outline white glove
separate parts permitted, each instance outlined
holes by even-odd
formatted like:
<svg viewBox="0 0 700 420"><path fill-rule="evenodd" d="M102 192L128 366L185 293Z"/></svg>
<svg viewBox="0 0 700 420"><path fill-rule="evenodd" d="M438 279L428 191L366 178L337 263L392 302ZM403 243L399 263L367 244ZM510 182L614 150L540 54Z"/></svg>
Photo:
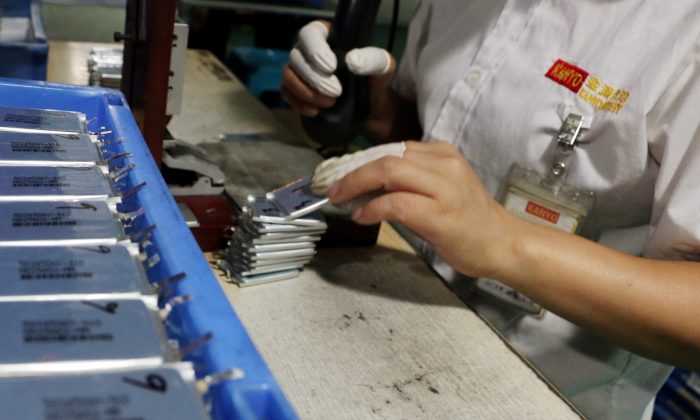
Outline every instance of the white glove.
<svg viewBox="0 0 700 420"><path fill-rule="evenodd" d="M337 59L327 42L328 27L319 21L313 21L302 27L299 33L299 43L290 53L290 65L303 80L313 88L330 97L339 97L342 92L342 87L337 77L333 74L337 67ZM391 64L391 55L385 50L374 46L351 50L346 54L345 61L348 68L353 74L366 76L386 73L389 69Z"/></svg>
<svg viewBox="0 0 700 420"><path fill-rule="evenodd" d="M346 175L356 169L368 163L386 156L391 156L402 157L406 149L405 142L391 143L372 147L368 149L339 157L331 158L324 161L317 166L312 177L310 188L312 193L323 196L332 186ZM376 197L377 193L359 197L342 206L342 210L353 211L363 205L372 198Z"/></svg>

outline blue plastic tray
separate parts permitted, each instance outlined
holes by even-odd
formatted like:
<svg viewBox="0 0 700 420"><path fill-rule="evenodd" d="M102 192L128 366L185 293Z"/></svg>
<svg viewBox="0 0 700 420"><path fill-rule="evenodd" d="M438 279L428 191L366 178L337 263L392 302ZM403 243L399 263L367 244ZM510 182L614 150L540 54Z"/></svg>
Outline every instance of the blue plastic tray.
<svg viewBox="0 0 700 420"><path fill-rule="evenodd" d="M26 19L30 25L31 29L24 40L16 40L12 42L4 42L0 39L0 76L26 79L41 80L46 80L48 52L48 47L42 21L40 4L41 0L0 0L0 16L10 18L17 18Z"/></svg>
<svg viewBox="0 0 700 420"><path fill-rule="evenodd" d="M214 338L186 359L194 363L198 376L224 371L236 367L244 370L245 376L242 380L224 382L211 388L212 416L217 419L296 419L297 416L256 349L222 291L207 262L186 225L155 164L122 94L115 90L64 85L0 78L0 105L22 107L78 111L86 114L93 132L103 127L114 132L106 138L123 138L124 142L114 142L115 152L132 152L133 156L118 164L136 163L136 168L129 172L126 188L146 182L146 187L125 201L123 211L131 211L143 206L147 211L134 227L134 232L156 224L149 253L159 252L161 261L147 272L151 279L161 280L184 271L186 278L174 284L178 295L192 294L193 300L174 307L168 322L171 336L184 345L211 332ZM164 418L177 418L177 412L170 416L164 413Z"/></svg>

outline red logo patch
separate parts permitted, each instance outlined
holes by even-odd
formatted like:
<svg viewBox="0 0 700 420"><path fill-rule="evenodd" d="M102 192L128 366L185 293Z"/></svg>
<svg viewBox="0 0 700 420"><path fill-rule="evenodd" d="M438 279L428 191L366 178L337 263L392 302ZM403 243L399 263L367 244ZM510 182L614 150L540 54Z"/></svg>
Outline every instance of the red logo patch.
<svg viewBox="0 0 700 420"><path fill-rule="evenodd" d="M560 59L558 59L548 71L546 77L576 93L578 93L589 74L589 73L582 69L566 62Z"/></svg>
<svg viewBox="0 0 700 420"><path fill-rule="evenodd" d="M545 207L529 201L527 204L525 211L530 214L549 222L555 224L558 222L560 215L561 214Z"/></svg>

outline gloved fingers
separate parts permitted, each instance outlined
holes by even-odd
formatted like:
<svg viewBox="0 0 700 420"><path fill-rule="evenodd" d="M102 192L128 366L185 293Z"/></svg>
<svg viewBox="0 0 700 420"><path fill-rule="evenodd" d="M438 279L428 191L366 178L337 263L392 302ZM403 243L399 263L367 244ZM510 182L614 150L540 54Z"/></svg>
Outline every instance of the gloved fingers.
<svg viewBox="0 0 700 420"><path fill-rule="evenodd" d="M336 56L330 47L327 41L330 26L329 22L317 20L304 25L299 32L299 47L309 62L319 70L327 74L331 74L336 70L337 64L337 60Z"/></svg>
<svg viewBox="0 0 700 420"><path fill-rule="evenodd" d="M342 92L342 87L340 82L336 76L319 70L310 64L302 53L298 48L294 48L290 53L290 66L309 86L327 96L334 97L339 97Z"/></svg>
<svg viewBox="0 0 700 420"><path fill-rule="evenodd" d="M368 163L386 156L391 156L402 157L406 148L405 143L402 142L398 143L391 143L373 147L357 152L326 160L317 166L311 181L311 190L314 194L325 195L329 188L350 172Z"/></svg>
<svg viewBox="0 0 700 420"><path fill-rule="evenodd" d="M366 47L364 48L354 49L348 52L345 57L345 61L348 68L353 74L367 76L385 74L390 70L392 62L392 57L390 53L382 48L374 47Z"/></svg>

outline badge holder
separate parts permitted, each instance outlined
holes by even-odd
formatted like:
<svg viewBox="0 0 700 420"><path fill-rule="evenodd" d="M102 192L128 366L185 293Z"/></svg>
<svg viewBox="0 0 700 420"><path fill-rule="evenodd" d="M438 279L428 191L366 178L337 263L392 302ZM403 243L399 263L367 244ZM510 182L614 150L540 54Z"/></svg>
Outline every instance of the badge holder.
<svg viewBox="0 0 700 420"><path fill-rule="evenodd" d="M514 164L511 168L503 201L504 207L512 213L532 222L571 233L577 233L594 205L594 193L577 189L566 184L565 182L572 160L575 147L586 130L583 126L583 116L569 113L555 139L557 145L554 158L547 174L543 176L535 171ZM532 315L540 317L544 314L544 308L520 292L495 280L480 277L477 281L478 289L496 297Z"/></svg>

